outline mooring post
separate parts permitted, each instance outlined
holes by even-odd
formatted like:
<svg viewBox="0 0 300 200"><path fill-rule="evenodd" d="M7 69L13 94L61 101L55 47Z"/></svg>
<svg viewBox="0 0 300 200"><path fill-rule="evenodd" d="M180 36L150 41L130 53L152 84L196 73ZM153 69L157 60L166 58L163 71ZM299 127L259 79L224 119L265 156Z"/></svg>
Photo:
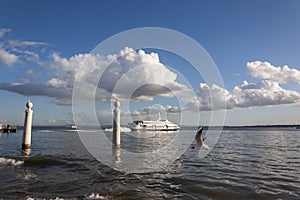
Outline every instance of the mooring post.
<svg viewBox="0 0 300 200"><path fill-rule="evenodd" d="M116 101L114 103L114 108L115 106L113 113L114 111L113 124L113 144L114 144L116 148L120 148L120 111L119 106L120 108L120 103L117 98Z"/></svg>
<svg viewBox="0 0 300 200"><path fill-rule="evenodd" d="M24 124L23 137L22 148L23 150L30 149L31 147L31 138L32 120L32 115L33 111L30 109L34 106L33 105L29 100L26 105L27 109L25 111L25 119Z"/></svg>

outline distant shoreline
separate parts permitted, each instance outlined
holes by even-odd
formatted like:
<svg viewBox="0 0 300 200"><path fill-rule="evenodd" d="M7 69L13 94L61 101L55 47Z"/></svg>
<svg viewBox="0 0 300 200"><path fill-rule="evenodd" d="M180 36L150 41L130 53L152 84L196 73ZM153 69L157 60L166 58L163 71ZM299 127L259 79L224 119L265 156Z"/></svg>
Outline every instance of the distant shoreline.
<svg viewBox="0 0 300 200"><path fill-rule="evenodd" d="M221 128L226 129L245 128L295 128L300 127L300 124L294 124L290 125L245 125L227 126L207 126L203 125L204 130L205 129L209 128L207 127L220 129ZM69 128L71 129L70 125L33 125L33 129L48 128L46 127L53 128ZM182 124L181 129L194 129L198 127L199 126L189 126L183 125ZM84 125L81 127L92 128L98 128L98 126ZM110 128L113 126L111 125L104 125L100 126L104 129L106 128ZM24 126L17 125L18 130L19 129L23 129ZM120 125L126 127L128 126L126 125ZM198 125L201 126L203 126L202 125Z"/></svg>

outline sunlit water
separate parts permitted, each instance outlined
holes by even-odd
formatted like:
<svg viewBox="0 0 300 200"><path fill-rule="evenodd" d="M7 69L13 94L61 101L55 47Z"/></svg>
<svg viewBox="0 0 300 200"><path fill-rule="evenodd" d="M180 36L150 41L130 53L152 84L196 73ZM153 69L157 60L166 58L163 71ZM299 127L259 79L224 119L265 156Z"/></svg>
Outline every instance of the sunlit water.
<svg viewBox="0 0 300 200"><path fill-rule="evenodd" d="M223 130L218 142L209 155L201 159L195 156L195 150L189 149L177 160L164 170L150 173L131 174L117 171L101 163L90 155L83 146L76 132L50 129L33 131L31 156L24 156L20 150L22 135L21 131L15 134L0 134L0 199L53 199L57 198L70 199L300 199L300 130L288 128L275 128L271 129L261 128L240 128ZM134 152L151 151L159 145L164 145L173 138L171 133L164 134L154 134L150 137L135 139L135 145L129 145L131 136L122 135L124 149L131 147Z"/></svg>

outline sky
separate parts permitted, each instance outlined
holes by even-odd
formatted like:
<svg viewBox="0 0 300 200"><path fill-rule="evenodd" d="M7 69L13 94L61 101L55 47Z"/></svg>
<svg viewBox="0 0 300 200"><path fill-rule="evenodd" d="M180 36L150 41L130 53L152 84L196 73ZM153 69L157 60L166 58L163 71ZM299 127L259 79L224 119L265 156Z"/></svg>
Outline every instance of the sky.
<svg viewBox="0 0 300 200"><path fill-rule="evenodd" d="M105 1L72 1L0 0L0 112L0 124L23 125L25 105L28 100L33 101L34 125L52 125L73 124L74 120L83 124L89 122L91 116L84 111L84 105L95 104L97 118L100 124L109 124L112 120L112 102L116 97L121 101L122 123L125 124L133 120L152 118L160 112L162 116L182 125L259 125L282 124L300 124L299 114L300 110L300 39L300 2L296 0L250 0L240 1L236 0L188 1L171 0L161 1ZM154 27L170 29L181 33L191 38L202 46L215 64L224 84L205 82L206 78L196 70L194 66L185 59L176 54L159 49L136 49L129 44L108 55L94 50L97 45L111 37L128 30L145 27ZM79 87L76 94L82 106L80 111L74 115L74 84L79 81ZM201 52L187 52L196 55Z"/></svg>

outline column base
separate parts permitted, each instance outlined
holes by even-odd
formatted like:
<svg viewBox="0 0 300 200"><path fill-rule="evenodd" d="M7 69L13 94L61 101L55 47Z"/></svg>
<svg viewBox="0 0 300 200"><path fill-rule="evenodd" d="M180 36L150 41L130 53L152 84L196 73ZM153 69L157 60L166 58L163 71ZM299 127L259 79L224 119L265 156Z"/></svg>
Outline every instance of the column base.
<svg viewBox="0 0 300 200"><path fill-rule="evenodd" d="M31 145L29 144L22 144L22 149L25 150L26 149L30 149L31 147Z"/></svg>

